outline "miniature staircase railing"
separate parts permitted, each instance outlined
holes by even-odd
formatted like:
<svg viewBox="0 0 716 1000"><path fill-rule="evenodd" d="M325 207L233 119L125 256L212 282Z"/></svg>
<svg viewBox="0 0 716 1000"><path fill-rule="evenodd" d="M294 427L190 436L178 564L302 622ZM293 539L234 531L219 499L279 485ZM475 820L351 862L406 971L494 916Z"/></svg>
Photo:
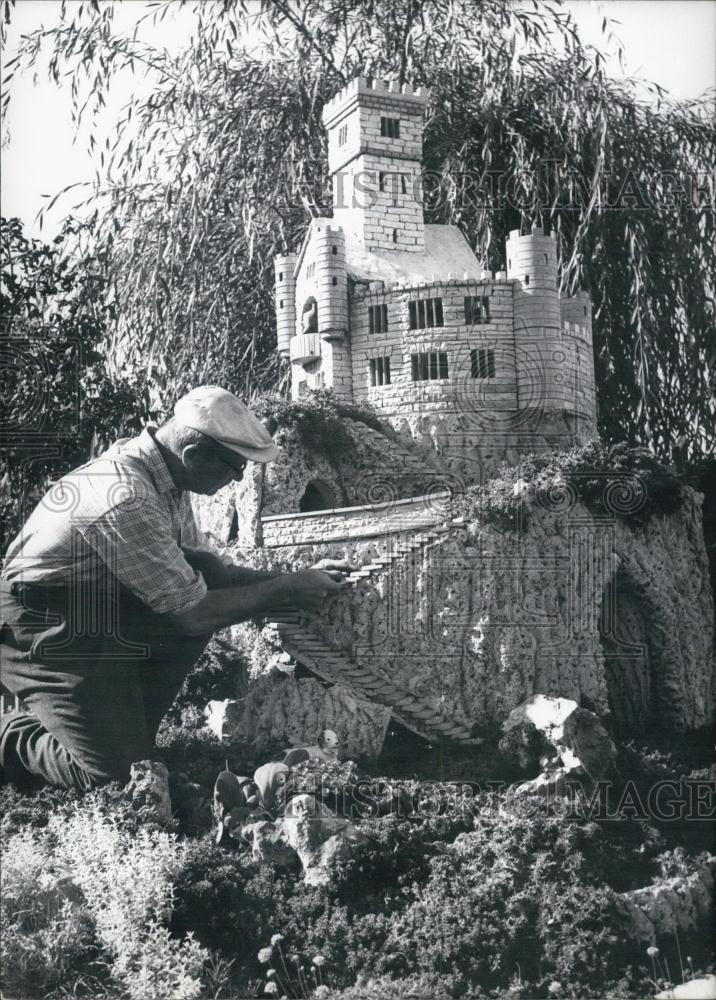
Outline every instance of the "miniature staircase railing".
<svg viewBox="0 0 716 1000"><path fill-rule="evenodd" d="M377 701L390 708L396 719L420 736L429 738L446 737L465 744L473 744L480 741L472 738L469 728L448 718L431 705L402 691L388 678L375 674L370 668L357 663L344 653L329 646L322 638L301 622L299 611L273 616L270 623L277 627L283 648L294 658L324 680L343 684L369 700ZM440 526L426 531L421 531L404 541L398 542L392 551L373 560L347 576L347 582L356 584L390 568L392 564L405 556L424 551L438 543L449 528Z"/></svg>

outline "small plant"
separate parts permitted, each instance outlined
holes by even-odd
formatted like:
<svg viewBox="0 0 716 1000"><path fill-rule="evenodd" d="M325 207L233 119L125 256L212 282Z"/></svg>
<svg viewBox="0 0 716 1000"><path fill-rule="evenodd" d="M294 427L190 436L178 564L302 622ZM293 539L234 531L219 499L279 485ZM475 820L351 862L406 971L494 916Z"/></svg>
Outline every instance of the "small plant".
<svg viewBox="0 0 716 1000"><path fill-rule="evenodd" d="M271 937L269 946L260 949L257 956L260 964L268 966L265 973L266 981L263 986L264 993L268 995L282 995L297 998L319 998L328 996L330 991L323 981L324 975L323 969L326 964L325 956L316 953L311 959L294 951L285 955L282 946L284 935L276 933Z"/></svg>
<svg viewBox="0 0 716 1000"><path fill-rule="evenodd" d="M105 966L110 980L134 997L162 1000L169 996L194 1000L203 992L202 970L210 955L189 933L182 938L171 937L168 928L174 900L174 880L184 861L184 848L174 835L125 823L120 812L110 819L95 802L74 808L69 816L60 812L51 815L45 828L21 831L10 836L4 844L2 874L2 907L5 968L4 973L6 988L44 992L50 987L62 986L81 960Z"/></svg>

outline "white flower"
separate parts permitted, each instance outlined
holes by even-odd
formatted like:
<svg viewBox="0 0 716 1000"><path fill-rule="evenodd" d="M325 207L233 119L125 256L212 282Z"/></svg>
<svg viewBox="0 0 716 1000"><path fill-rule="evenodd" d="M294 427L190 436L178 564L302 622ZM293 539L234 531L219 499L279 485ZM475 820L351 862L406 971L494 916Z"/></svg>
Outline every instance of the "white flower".
<svg viewBox="0 0 716 1000"><path fill-rule="evenodd" d="M329 995L330 991L328 987L324 985L320 985L313 991L313 997L317 1000L321 1000Z"/></svg>
<svg viewBox="0 0 716 1000"><path fill-rule="evenodd" d="M652 959L659 955L659 948L655 946L650 946L652 947L647 948L647 955Z"/></svg>
<svg viewBox="0 0 716 1000"><path fill-rule="evenodd" d="M265 984L264 988L264 992L273 995L278 993L278 987L274 981L270 981Z"/></svg>
<svg viewBox="0 0 716 1000"><path fill-rule="evenodd" d="M272 955L272 947L266 947L259 950L258 954L258 958L260 962L266 964L271 961Z"/></svg>
<svg viewBox="0 0 716 1000"><path fill-rule="evenodd" d="M548 987L548 992L552 995L557 995L563 992L562 984L556 981L552 981Z"/></svg>
<svg viewBox="0 0 716 1000"><path fill-rule="evenodd" d="M270 940L271 946L275 946L284 940L284 935L276 933L272 936Z"/></svg>
<svg viewBox="0 0 716 1000"><path fill-rule="evenodd" d="M326 961L325 957L319 954L314 957L312 961L315 966L320 967L324 965Z"/></svg>

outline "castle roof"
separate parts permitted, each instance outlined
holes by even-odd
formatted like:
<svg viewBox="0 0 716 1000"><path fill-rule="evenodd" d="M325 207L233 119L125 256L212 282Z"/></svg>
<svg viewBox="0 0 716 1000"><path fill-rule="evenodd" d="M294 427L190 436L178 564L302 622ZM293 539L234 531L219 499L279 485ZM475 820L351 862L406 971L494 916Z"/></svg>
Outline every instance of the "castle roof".
<svg viewBox="0 0 716 1000"><path fill-rule="evenodd" d="M470 278L480 279L483 266L475 255L465 237L457 227L449 225L425 225L425 253L419 253L388 249L367 251L350 245L346 247L346 265L349 276L360 281L381 281L387 284L430 282L437 276L447 279L449 274L466 275Z"/></svg>

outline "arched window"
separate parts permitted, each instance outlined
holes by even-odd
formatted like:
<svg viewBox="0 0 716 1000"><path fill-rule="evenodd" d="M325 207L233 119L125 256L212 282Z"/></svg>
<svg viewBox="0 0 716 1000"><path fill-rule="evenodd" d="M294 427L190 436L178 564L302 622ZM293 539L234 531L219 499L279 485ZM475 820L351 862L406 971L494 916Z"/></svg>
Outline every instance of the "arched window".
<svg viewBox="0 0 716 1000"><path fill-rule="evenodd" d="M299 503L299 510L302 512L308 512L332 509L335 507L337 502L333 490L330 485L324 481L316 478L308 483Z"/></svg>
<svg viewBox="0 0 716 1000"><path fill-rule="evenodd" d="M309 297L304 304L302 312L302 333L308 333L317 332L318 328L317 317L317 305L315 297Z"/></svg>

